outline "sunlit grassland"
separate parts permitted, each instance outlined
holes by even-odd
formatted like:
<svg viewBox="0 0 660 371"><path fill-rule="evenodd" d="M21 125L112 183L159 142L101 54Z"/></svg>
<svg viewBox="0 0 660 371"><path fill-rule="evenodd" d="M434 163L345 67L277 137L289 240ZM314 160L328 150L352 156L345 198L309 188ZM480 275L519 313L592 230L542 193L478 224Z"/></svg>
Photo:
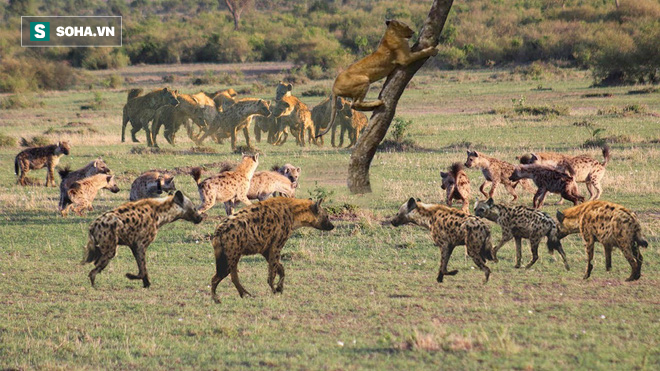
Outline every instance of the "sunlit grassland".
<svg viewBox="0 0 660 371"><path fill-rule="evenodd" d="M147 290L123 275L138 270L129 249L122 247L107 269L97 277L97 289L92 289L86 276L91 267L79 265L91 219L127 200L131 181L141 171L240 160L226 144L205 143L218 153L202 154L189 152L193 144L180 131L176 148L161 140L162 153L131 153L131 149L145 144L120 143L121 109L126 98L125 90L101 90L104 103L99 111L80 111L80 107L95 99L91 90L36 94L46 104L43 108L0 111L0 132L16 137L31 137L73 121L89 122L99 133L48 136L51 140L68 139L73 145L72 154L61 161L76 168L101 155L120 180L121 193L99 192L94 211L85 217L60 218L57 214L58 189L16 186L12 163L19 147L0 149L0 366L22 368L164 368L393 369L474 369L479 368L534 369L657 369L660 365L658 340L660 199L660 94L628 95L634 87L590 88L591 79L578 70L570 78L538 81L510 79L505 72L478 71L427 73L417 76L400 101L397 117L414 121L408 132L421 150L401 153L378 152L370 170L374 194L351 196L345 186L349 150L324 147L298 148L292 138L281 148L261 142L260 169L289 162L303 169L298 197L308 197L317 187L329 192L328 206L353 205L356 211L339 216L334 231L298 230L288 242L282 255L287 277L283 295L272 296L266 283L267 267L262 257L246 257L239 264L241 280L254 297L241 300L229 279L219 285L221 304L211 302L209 284L214 271L213 252L208 238L224 211L220 206L210 210L211 218L197 226L181 221L163 228L147 253L152 286ZM461 271L440 284L435 281L440 255L425 231L414 227L395 228L384 223L409 196L428 202L445 202L438 175L454 161L464 162L467 146L511 162L526 152L544 150L590 154L601 161L600 149L580 147L591 136L585 128L572 123L586 120L603 129L602 137L626 137L619 143L611 143L612 155L604 181L604 199L620 203L637 212L651 246L645 250L641 281L626 283L630 267L620 253L615 251L612 272L605 272L602 248L598 245L591 279L581 280L585 266L583 244L577 235L563 240L571 268L569 272L543 246L538 263L530 270L513 269L513 241L503 248L488 285L458 247L449 265ZM492 114L490 110L510 108L523 97L526 105L568 106L570 116L545 117ZM194 182L187 174L175 177L176 185L196 203L199 198ZM647 111L639 114L597 114L601 110L642 103ZM478 170L468 170L474 195L484 178ZM549 196L543 209L552 215L563 206L553 206L556 196ZM295 95L315 85L331 85L331 80L293 87ZM531 205L531 195L520 189L522 203ZM608 92L612 97L588 98L584 94ZM197 92L201 87L174 86L185 92ZM323 97L302 97L311 107ZM272 99L274 88L254 96ZM510 197L501 189L496 199L507 202ZM499 239L500 229L492 224L494 242ZM44 170L29 173L44 182ZM523 244L524 261L530 258L528 244ZM207 92L223 87L202 86Z"/></svg>

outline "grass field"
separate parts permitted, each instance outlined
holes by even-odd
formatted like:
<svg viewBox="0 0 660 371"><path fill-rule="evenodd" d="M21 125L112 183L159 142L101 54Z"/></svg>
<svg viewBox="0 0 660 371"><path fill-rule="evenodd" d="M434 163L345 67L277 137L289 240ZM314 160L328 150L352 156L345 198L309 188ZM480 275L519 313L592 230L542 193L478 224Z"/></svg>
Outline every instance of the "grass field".
<svg viewBox="0 0 660 371"><path fill-rule="evenodd" d="M152 285L148 290L123 275L138 270L128 248L120 247L117 256L96 279L97 289L91 287L86 275L92 267L80 265L90 220L127 200L132 179L144 170L240 160L227 145L206 144L218 153L197 153L181 131L176 147L170 147L161 136L161 153L139 153L144 144L120 143L121 110L126 98L125 89L99 90L104 102L98 110L79 110L93 100L93 91L85 90L37 94L44 107L0 111L0 132L16 138L40 135L52 128L48 140L67 139L73 144L72 154L60 162L76 168L101 155L118 177L121 193L99 192L94 211L85 217L60 218L57 213L58 189L16 186L12 163L19 147L0 147L0 368L228 369L235 368L316 369L660 369L660 267L659 241L660 227L660 93L627 94L636 87L590 88L591 78L580 70L543 80L525 80L507 71L425 72L416 77L401 99L397 116L414 121L408 133L421 149L402 153L378 152L371 167L373 194L350 196L345 185L349 150L326 147L298 148L292 138L281 148L261 142L261 170L287 161L303 168L298 198L320 192L330 194L326 204L337 207L348 204L351 210L335 217L336 229L328 233L307 229L296 231L284 249L283 261L287 276L283 295L272 295L266 282L267 265L261 257L245 257L240 264L242 283L255 297L241 299L228 278L219 285L220 305L210 299L210 282L215 268L209 236L225 210L217 206L209 211L211 217L198 226L181 221L163 228L147 253ZM449 266L461 272L436 284L439 254L426 231L411 226L395 228L385 223L410 196L429 202L444 202L438 174L456 160L464 163L467 146L509 161L531 150L553 150L570 153L587 153L601 160L600 150L580 148L591 135L584 127L573 125L584 120L606 130L599 135L611 141L612 156L604 181L604 199L625 205L638 213L648 242L640 281L625 283L631 269L619 251L614 254L612 272L605 272L602 247L597 244L592 277L584 282L585 257L580 236L572 235L563 241L572 270L565 271L561 262L542 248L539 260L531 270L513 269L514 243L510 242L499 252L500 263L488 262L493 271L489 284L481 285L483 276L458 247ZM568 107L570 114L550 117L520 116L510 112L523 97L525 106L552 105ZM161 86L159 68L122 69L121 74L156 77L137 79L144 87ZM199 200L194 181L182 174L174 181L195 203ZM89 122L96 132L56 133L71 121ZM225 86L173 85L183 91L216 90ZM481 172L468 169L473 191L482 183ZM294 95L320 84L329 87L331 80L294 87ZM556 196L549 196L544 210L554 216ZM520 201L531 206L531 195L523 191ZM275 90L270 87L259 96L271 99ZM324 98L313 97L302 100L312 106ZM245 85L250 87L256 77L246 73ZM497 200L509 201L503 189L497 192ZM29 173L44 182L44 170ZM531 258L526 241L523 247L524 260ZM501 230L491 223L495 242ZM629 105L637 105L637 112L622 112ZM162 67L172 71L185 73L185 68ZM603 94L607 97L585 97L590 94Z"/></svg>

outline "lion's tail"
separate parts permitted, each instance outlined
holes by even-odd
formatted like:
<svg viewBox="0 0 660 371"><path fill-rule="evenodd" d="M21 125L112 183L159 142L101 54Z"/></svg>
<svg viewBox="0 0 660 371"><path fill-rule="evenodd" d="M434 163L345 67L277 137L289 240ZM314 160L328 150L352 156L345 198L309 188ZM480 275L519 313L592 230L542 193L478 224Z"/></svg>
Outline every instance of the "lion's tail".
<svg viewBox="0 0 660 371"><path fill-rule="evenodd" d="M335 121L337 113L336 106L336 102L338 98L333 92L331 95L331 116L330 121L328 125L325 130L324 130L320 133L316 135L316 138L322 137L323 135L327 134L327 132L331 130L335 123Z"/></svg>

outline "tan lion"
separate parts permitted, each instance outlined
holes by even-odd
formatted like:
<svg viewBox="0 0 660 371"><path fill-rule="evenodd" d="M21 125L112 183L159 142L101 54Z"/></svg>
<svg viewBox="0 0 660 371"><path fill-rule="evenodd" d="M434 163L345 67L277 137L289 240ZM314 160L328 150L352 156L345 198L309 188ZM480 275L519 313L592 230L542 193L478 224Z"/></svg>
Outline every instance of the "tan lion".
<svg viewBox="0 0 660 371"><path fill-rule="evenodd" d="M438 51L435 47L429 47L417 52L411 51L408 41L414 34L413 30L404 23L396 20L386 20L387 29L376 51L351 65L344 71L339 74L334 83L332 90L332 114L329 126L319 136L325 135L334 125L336 114L335 108L337 97L352 98L352 108L361 111L368 111L373 110L382 105L383 101L379 99L372 102L363 102L369 89L370 84L387 76L398 66L406 66L421 59L437 55Z"/></svg>

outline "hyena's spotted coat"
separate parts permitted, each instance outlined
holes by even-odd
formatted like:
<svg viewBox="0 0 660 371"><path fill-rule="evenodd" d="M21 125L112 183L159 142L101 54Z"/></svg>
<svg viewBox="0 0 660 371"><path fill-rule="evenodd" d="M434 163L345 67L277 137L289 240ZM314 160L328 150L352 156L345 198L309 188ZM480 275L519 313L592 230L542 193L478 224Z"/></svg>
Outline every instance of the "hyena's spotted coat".
<svg viewBox="0 0 660 371"><path fill-rule="evenodd" d="M605 201L589 201L562 211L557 211L557 218L559 222L560 237L579 232L584 240L587 257L587 266L584 279L589 278L593 267L592 262L594 254L594 242L600 242L604 247L606 268L608 272L611 268L611 256L613 248L618 246L631 267L631 275L625 281L638 280L641 276L641 270L643 259L639 246L647 247L648 243L643 236L639 221L633 212L620 205Z"/></svg>
<svg viewBox="0 0 660 371"><path fill-rule="evenodd" d="M446 204L451 207L453 200L459 200L462 204L462 211L469 214L469 203L471 192L470 182L468 177L463 168L462 164L456 162L450 166L449 171L440 173L442 182L441 188L446 191Z"/></svg>
<svg viewBox="0 0 660 371"><path fill-rule="evenodd" d="M95 268L90 271L89 276L92 286L95 286L95 278L108 264L111 259L115 256L117 245L125 245L130 248L136 260L139 271L138 275L127 273L126 277L130 279L142 279L145 288L150 286L146 265L146 249L155 239L159 228L166 224L181 219L198 224L205 218L195 208L192 202L178 190L175 195L162 198L145 199L134 202L129 202L111 211L106 212L94 220L89 226L89 238L83 263L94 262Z"/></svg>
<svg viewBox="0 0 660 371"><path fill-rule="evenodd" d="M528 269L538 260L538 246L543 238L547 236L547 244L548 250L551 254L556 250L561 255L566 270L570 269L566 259L566 256L560 241L558 233L558 227L555 221L546 213L523 206L508 206L501 204L495 204L492 198L487 201L478 201L475 205L475 215L488 219L500 225L502 229L502 238L492 252L493 259L497 262L497 253L502 246L512 239L515 239L516 251L516 261L515 268L521 267L521 247L522 239L529 239L532 254L532 258L525 268Z"/></svg>
<svg viewBox="0 0 660 371"><path fill-rule="evenodd" d="M514 165L504 161L495 158L486 156L476 151L467 151L467 159L464 165L469 168L475 167L481 169L485 179L479 188L481 193L487 198L493 198L496 187L501 183L505 186L506 190L513 196L513 203L517 200L518 196L514 188L520 183L524 189L531 193L534 193L533 188L528 180L511 181L510 177L514 170ZM489 182L493 182L491 188L487 195L484 189Z"/></svg>
<svg viewBox="0 0 660 371"><path fill-rule="evenodd" d="M67 198L67 193L72 184L85 178L98 174L111 174L111 171L101 157L98 158L90 162L85 166L72 172L68 166L63 169L58 170L61 180L60 187L60 193L59 206L60 210L64 208Z"/></svg>
<svg viewBox="0 0 660 371"><path fill-rule="evenodd" d="M315 202L309 200L275 197L246 208L233 215L222 220L216 229L212 239L216 263L216 273L212 279L212 296L215 301L219 302L216 292L217 286L227 275L231 274L231 279L241 297L249 294L242 286L239 281L237 265L241 257L247 255L261 254L268 260L268 283L274 293L283 292L284 268L280 261L281 251L293 230L303 227L311 227L321 230L329 231L334 228L328 217L327 213L321 206L321 201ZM279 280L276 287L274 283L275 276L279 274Z"/></svg>
<svg viewBox="0 0 660 371"><path fill-rule="evenodd" d="M69 188L60 210L62 216L66 216L69 209L73 209L79 216L83 215L85 210L89 211L93 211L92 203L100 189L107 189L114 193L118 193L120 190L116 182L114 175L98 174L75 182Z"/></svg>
<svg viewBox="0 0 660 371"><path fill-rule="evenodd" d="M31 170L37 170L47 166L46 182L45 186L56 186L54 178L54 170L63 155L69 155L70 151L70 145L65 140L48 146L28 148L20 152L15 158L15 174L19 176L18 180L18 184L23 185L28 185L26 178L27 173Z"/></svg>
<svg viewBox="0 0 660 371"><path fill-rule="evenodd" d="M252 204L247 195L250 185L251 180L258 165L258 154L253 155L244 155L243 160L234 171L225 171L200 181L201 175L201 168L193 168L192 175L197 184L201 200L201 204L198 208L200 212L204 212L214 206L216 202L223 203L228 201L241 202L248 206ZM227 215L232 215L232 210L226 206Z"/></svg>
<svg viewBox="0 0 660 371"><path fill-rule="evenodd" d="M533 198L533 207L537 209L541 208L548 192L560 194L562 198L569 200L575 205L584 201L584 197L579 194L577 185L573 177L566 173L544 165L530 164L532 165L520 165L516 167L509 179L512 181L520 181L526 179L532 179L538 188Z"/></svg>
<svg viewBox="0 0 660 371"><path fill-rule="evenodd" d="M176 188L174 182L174 176L156 171L147 171L134 180L131 187L130 194L130 201L136 201L140 199L158 197L164 192L176 191Z"/></svg>
<svg viewBox="0 0 660 371"><path fill-rule="evenodd" d="M391 222L394 227L411 223L430 230L432 238L441 251L441 261L440 268L437 278L437 282L442 282L444 275L455 275L459 270L447 271L448 262L455 247L465 245L468 253L477 267L483 271L485 275L484 283L488 282L491 271L485 264L485 260L492 260L491 250L492 246L489 227L481 219L458 210L443 205L433 204L425 204L412 198L401 206L397 215Z"/></svg>

